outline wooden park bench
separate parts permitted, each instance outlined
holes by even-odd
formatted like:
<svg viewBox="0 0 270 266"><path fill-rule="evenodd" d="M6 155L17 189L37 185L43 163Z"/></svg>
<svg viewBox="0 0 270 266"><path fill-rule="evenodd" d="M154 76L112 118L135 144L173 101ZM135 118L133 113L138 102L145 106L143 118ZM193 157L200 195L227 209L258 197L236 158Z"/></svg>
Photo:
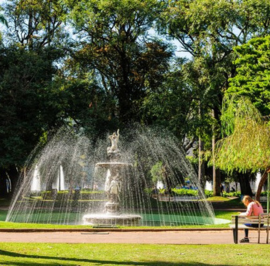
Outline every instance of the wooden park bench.
<svg viewBox="0 0 270 266"><path fill-rule="evenodd" d="M266 239L266 243L268 243L269 237L269 230L270 224L269 226L270 215L264 214L263 214L259 216L244 216L236 215L232 216L232 222L229 227L233 229L233 235L234 243L237 244L238 242L238 229L247 229L256 230L258 234L258 243L260 243L260 236L261 230L266 230L267 234ZM247 226L244 224L257 224L258 226L259 227L255 227Z"/></svg>

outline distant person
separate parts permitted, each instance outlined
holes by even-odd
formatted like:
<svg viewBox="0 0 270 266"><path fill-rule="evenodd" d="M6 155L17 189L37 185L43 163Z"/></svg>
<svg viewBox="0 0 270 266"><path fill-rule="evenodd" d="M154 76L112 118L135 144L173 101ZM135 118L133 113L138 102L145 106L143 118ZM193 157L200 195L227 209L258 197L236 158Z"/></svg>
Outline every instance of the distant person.
<svg viewBox="0 0 270 266"><path fill-rule="evenodd" d="M259 215L264 213L263 209L261 205L258 201L252 199L250 196L246 195L247 196L244 196L242 201L243 203L247 208L246 212L240 214L239 216L259 216ZM248 235L249 229L245 229L245 237L239 241L241 242L239 243L248 243L249 241ZM250 227L254 227L258 228L258 224L245 224L245 225ZM263 225L264 224L260 225L263 226Z"/></svg>
<svg viewBox="0 0 270 266"><path fill-rule="evenodd" d="M223 196L224 188L224 187L221 183L220 185L220 195Z"/></svg>
<svg viewBox="0 0 270 266"><path fill-rule="evenodd" d="M233 192L235 192L236 191L234 187L232 187L231 190Z"/></svg>
<svg viewBox="0 0 270 266"><path fill-rule="evenodd" d="M220 185L220 192L223 193L224 191L224 187L221 183Z"/></svg>
<svg viewBox="0 0 270 266"><path fill-rule="evenodd" d="M159 191L158 190L156 187L153 187L152 191L150 192L154 195L158 194Z"/></svg>
<svg viewBox="0 0 270 266"><path fill-rule="evenodd" d="M231 192L229 190L229 186L227 186L226 189L226 193L227 193Z"/></svg>

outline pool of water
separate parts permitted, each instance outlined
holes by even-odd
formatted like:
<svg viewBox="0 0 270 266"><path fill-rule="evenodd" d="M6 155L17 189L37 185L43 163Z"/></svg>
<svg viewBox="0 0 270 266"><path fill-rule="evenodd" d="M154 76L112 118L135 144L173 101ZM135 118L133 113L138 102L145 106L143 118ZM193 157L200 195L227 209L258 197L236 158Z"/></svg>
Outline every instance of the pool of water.
<svg viewBox="0 0 270 266"><path fill-rule="evenodd" d="M142 216L140 226L171 226L190 225L225 224L230 223L230 220L223 219L198 216L184 215L163 214L143 213L144 214L138 213L137 214ZM43 210L32 214L28 219L25 219L28 214L24 212L18 212L13 222L25 222L25 220L29 223L48 223L48 215L50 215L49 223L54 224L68 224L72 225L77 224L83 224L82 217L85 214L75 213L63 213L59 212L49 213ZM7 211L1 211L0 216L1 220L4 221L6 216Z"/></svg>

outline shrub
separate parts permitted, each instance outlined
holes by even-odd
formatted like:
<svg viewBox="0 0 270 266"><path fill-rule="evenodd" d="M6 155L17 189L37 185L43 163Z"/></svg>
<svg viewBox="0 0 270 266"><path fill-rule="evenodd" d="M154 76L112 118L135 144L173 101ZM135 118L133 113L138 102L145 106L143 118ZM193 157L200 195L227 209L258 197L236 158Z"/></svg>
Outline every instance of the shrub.
<svg viewBox="0 0 270 266"><path fill-rule="evenodd" d="M196 196L198 195L198 191L197 190L189 189L183 189L185 188L178 189L175 188L171 190L176 194L180 196Z"/></svg>
<svg viewBox="0 0 270 266"><path fill-rule="evenodd" d="M233 192L224 192L222 193L223 197L240 197L241 196L241 192L240 191L237 191Z"/></svg>
<svg viewBox="0 0 270 266"><path fill-rule="evenodd" d="M208 197L213 197L213 191L205 190L205 195L208 199Z"/></svg>

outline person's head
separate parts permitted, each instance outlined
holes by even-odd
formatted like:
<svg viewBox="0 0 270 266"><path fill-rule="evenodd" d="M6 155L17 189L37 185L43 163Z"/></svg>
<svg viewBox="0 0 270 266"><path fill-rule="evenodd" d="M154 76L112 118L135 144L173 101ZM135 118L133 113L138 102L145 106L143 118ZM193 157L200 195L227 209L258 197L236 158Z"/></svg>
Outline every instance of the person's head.
<svg viewBox="0 0 270 266"><path fill-rule="evenodd" d="M245 206L248 206L249 203L255 201L248 195L247 195L243 197L242 201Z"/></svg>

